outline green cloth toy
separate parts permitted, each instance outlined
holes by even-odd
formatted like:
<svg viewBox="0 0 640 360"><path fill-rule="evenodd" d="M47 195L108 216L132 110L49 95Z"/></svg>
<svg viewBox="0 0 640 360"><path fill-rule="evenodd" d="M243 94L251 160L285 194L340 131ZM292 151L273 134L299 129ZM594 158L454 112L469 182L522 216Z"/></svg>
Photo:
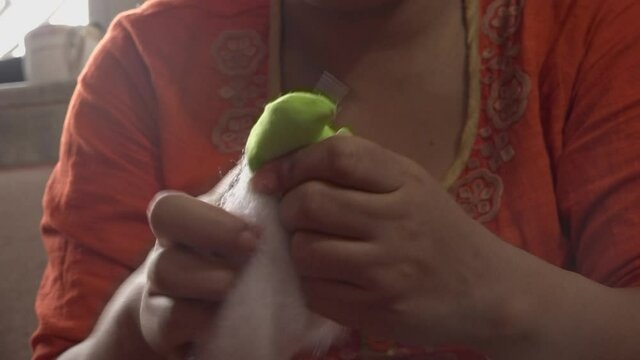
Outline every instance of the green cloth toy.
<svg viewBox="0 0 640 360"><path fill-rule="evenodd" d="M305 92L294 92L282 96L267 105L263 113L253 127L246 143L245 152L250 170L255 172L267 162L297 149L325 139L338 133L349 132L345 129L334 130L329 126L335 116L337 109L337 105L327 97L318 94Z"/></svg>

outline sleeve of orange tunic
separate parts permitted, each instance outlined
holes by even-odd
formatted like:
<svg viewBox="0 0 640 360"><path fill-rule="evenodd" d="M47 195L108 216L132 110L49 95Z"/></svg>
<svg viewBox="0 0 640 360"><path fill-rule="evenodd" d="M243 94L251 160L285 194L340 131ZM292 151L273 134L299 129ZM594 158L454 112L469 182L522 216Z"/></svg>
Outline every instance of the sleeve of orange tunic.
<svg viewBox="0 0 640 360"><path fill-rule="evenodd" d="M629 287L640 286L640 25L640 3L635 0L599 2L601 8L595 21L591 24L587 38L587 50L573 90L573 98L563 136L564 140L563 151L558 163L557 174L557 187L561 216L570 239L576 268L582 274L601 283L615 287Z"/></svg>
<svg viewBox="0 0 640 360"><path fill-rule="evenodd" d="M121 19L112 26L81 77L71 103L64 128L59 161L48 183L44 199L44 215L41 228L48 257L48 262L36 301L36 309L40 324L32 339L33 359L52 359L88 335L104 306L119 285L143 260L153 242L153 238L144 215L147 204L161 186L157 138L154 122L154 98L147 70L135 45L126 29L126 23Z"/></svg>

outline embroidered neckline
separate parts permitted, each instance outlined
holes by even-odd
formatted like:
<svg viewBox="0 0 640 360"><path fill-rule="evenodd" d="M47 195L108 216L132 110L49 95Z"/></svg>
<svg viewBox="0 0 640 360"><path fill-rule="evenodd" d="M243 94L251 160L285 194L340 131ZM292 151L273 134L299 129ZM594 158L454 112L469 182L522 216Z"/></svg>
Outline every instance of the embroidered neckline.
<svg viewBox="0 0 640 360"><path fill-rule="evenodd" d="M467 109L456 155L441 183L473 219L485 223L495 220L501 207L504 185L498 171L515 158L516 152L511 143L510 129L523 119L532 87L530 77L518 62L521 51L519 32L522 25L525 0L489 0L483 1L463 0L466 39L467 81L466 97ZM282 0L271 0L270 12L269 57L269 77L268 96L271 100L281 93L281 47L282 29L281 16Z"/></svg>
<svg viewBox="0 0 640 360"><path fill-rule="evenodd" d="M469 159L477 132L477 128L480 112L480 72L478 24L479 2L474 0L463 0L466 37L467 77L467 110L461 134L459 138L459 147L455 158L440 183L446 188L450 188L462 173ZM268 93L269 99L274 99L281 93L282 85L282 71L281 66L282 44L282 0L271 0L270 13L269 58L269 89Z"/></svg>
<svg viewBox="0 0 640 360"><path fill-rule="evenodd" d="M466 33L467 79L467 105L465 123L461 134L457 153L454 161L441 182L445 188L449 189L461 175L471 155L472 149L476 138L478 125L480 116L481 100L480 79L479 40L478 26L480 1L474 0L464 0L463 2Z"/></svg>

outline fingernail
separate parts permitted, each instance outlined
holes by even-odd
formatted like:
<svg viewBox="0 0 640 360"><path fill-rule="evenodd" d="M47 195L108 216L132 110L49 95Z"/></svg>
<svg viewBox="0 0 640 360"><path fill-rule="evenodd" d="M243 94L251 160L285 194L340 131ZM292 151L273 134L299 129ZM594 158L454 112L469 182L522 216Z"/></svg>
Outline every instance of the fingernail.
<svg viewBox="0 0 640 360"><path fill-rule="evenodd" d="M353 133L350 128L346 127L343 127L337 130L336 135L347 136L353 136Z"/></svg>
<svg viewBox="0 0 640 360"><path fill-rule="evenodd" d="M149 217L152 210L158 201L162 198L168 195L185 195L185 193L180 191L174 190L163 190L155 194L148 204L146 211L147 217Z"/></svg>

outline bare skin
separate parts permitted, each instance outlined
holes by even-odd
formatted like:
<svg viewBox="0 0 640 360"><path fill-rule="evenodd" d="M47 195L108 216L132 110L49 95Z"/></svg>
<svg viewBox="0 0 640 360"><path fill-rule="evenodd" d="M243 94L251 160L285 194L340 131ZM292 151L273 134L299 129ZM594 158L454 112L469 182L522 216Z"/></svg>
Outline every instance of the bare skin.
<svg viewBox="0 0 640 360"><path fill-rule="evenodd" d="M344 106L339 121L352 127L360 137L338 136L275 161L261 170L253 180L258 191L282 194L281 218L293 235L292 252L311 309L368 334L426 346L455 343L477 348L494 359L636 359L640 353L640 344L627 334L640 333L640 295L636 289L613 290L552 266L509 245L466 216L437 182L452 162L464 116L464 70L460 5L450 1L392 0L287 0L285 30L296 29L285 34L285 88L312 87L320 71L329 69L353 88L353 96ZM181 194L163 194L150 207L150 223L159 240L144 266L132 275L113 298L90 337L62 355L60 359L182 358L222 301L235 276L255 247L260 235L250 225L217 208ZM440 59L418 49L439 49L449 42L456 45ZM427 10L438 15L439 21L411 18ZM216 259L203 255L203 251L221 254ZM445 43L428 31L441 32ZM424 92L434 96L416 96Z"/></svg>
<svg viewBox="0 0 640 360"><path fill-rule="evenodd" d="M323 70L328 70L351 88L350 94L342 104L337 123L341 126L348 126L359 136L369 139L416 161L437 178L442 178L454 160L458 149L459 135L464 121L466 105L465 92L465 35L462 6L459 1L386 1L378 7L369 4L371 12L364 16L359 12L335 9L334 1L315 1L313 5L297 0L286 0L285 4L283 54L283 84L286 89L312 89ZM356 2L352 5L362 9L362 3ZM344 2L342 7L347 7L349 2Z"/></svg>

